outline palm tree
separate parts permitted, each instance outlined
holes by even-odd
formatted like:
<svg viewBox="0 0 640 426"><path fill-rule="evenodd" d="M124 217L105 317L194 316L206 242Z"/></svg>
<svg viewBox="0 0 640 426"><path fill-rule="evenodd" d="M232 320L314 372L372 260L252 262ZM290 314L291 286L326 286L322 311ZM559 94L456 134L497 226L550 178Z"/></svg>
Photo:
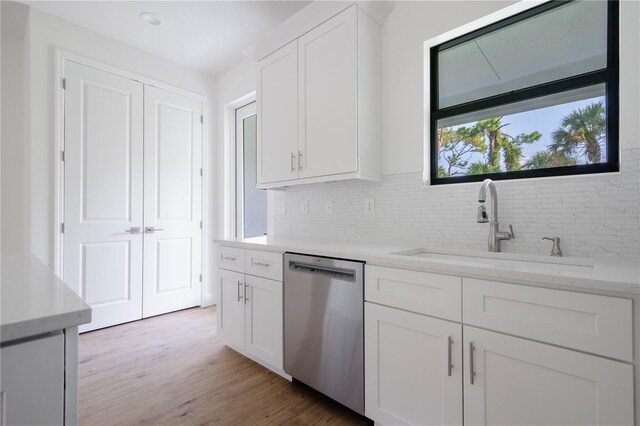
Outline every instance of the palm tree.
<svg viewBox="0 0 640 426"><path fill-rule="evenodd" d="M540 151L535 154L527 161L523 167L527 170L531 170L565 166L576 165L576 159L568 157L562 154L545 151Z"/></svg>
<svg viewBox="0 0 640 426"><path fill-rule="evenodd" d="M482 152L486 151L486 146L481 135L473 129L463 127L455 129L449 128L438 129L438 143L437 147L438 159L446 161L446 170L444 166L439 166L443 172L438 171L439 175L447 176L451 176L463 173L466 168L473 153Z"/></svg>
<svg viewBox="0 0 640 426"><path fill-rule="evenodd" d="M572 112L563 118L561 123L561 127L551 134L554 142L549 146L550 151L556 154L560 154L566 157L574 157L584 156L588 163L594 164L602 162L602 150L601 146L606 135L606 120L605 111L602 102L597 102L589 105L584 108Z"/></svg>
<svg viewBox="0 0 640 426"><path fill-rule="evenodd" d="M467 175L473 175L486 174L497 173L501 172L500 166L494 166L490 164L486 163L477 162L471 164L467 172Z"/></svg>

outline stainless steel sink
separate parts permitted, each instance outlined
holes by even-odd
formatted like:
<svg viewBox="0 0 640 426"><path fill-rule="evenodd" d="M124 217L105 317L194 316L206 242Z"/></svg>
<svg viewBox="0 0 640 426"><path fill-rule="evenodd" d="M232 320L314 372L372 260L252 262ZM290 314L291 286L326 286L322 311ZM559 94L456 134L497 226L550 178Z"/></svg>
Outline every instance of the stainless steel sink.
<svg viewBox="0 0 640 426"><path fill-rule="evenodd" d="M583 257L555 257L530 254L496 252L490 252L463 250L437 249L416 248L414 249L397 252L390 254L395 255L444 261L450 263L466 264L487 267L492 265L497 266L533 268L537 266L543 266L549 269L561 269L580 270L584 271L594 267L594 263L591 258Z"/></svg>

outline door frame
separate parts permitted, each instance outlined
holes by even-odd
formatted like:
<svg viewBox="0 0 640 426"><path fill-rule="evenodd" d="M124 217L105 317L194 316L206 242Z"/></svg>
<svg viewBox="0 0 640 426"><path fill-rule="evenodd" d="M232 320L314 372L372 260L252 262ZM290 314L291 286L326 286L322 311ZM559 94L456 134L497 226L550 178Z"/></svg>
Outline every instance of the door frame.
<svg viewBox="0 0 640 426"><path fill-rule="evenodd" d="M237 165L236 138L237 134L236 125L236 110L248 105L256 102L256 90L249 93L224 106L224 151L223 158L224 180L223 188L224 188L223 214L224 220L224 238L234 238L236 234L236 220L237 216L236 207L236 173Z"/></svg>
<svg viewBox="0 0 640 426"><path fill-rule="evenodd" d="M257 114L257 106L255 101L254 101L235 109L235 132L234 153L235 163L231 166L233 179L232 182L234 186L233 201L231 207L234 211L234 215L235 219L232 223L232 236L239 238L244 238L244 234L243 229L239 229L240 225L244 229L244 181L240 183L238 178L240 175L244 176L244 166L243 162L244 150L244 136L242 122L247 118ZM245 108L253 110L246 114L239 114ZM239 137L242 137L242 146L239 142Z"/></svg>
<svg viewBox="0 0 640 426"><path fill-rule="evenodd" d="M210 230L207 218L209 213L205 197L209 190L207 183L208 172L211 168L208 155L210 149L205 142L208 138L209 133L208 122L208 99L205 95L176 87L150 77L125 70L60 49L56 48L54 52L55 56L54 79L55 83L54 105L54 150L52 156L54 174L53 251L53 272L62 279L63 273L64 249L63 251L64 235L61 225L64 219L64 203L65 199L64 188L64 167L62 154L64 150L64 119L65 91L63 87L63 80L65 76L65 61L71 61L125 78L156 87L178 94L196 99L202 103L203 126L201 134L201 153L203 173L201 191L201 204L203 224L201 244L202 256L203 261L201 267L203 277L201 295L201 306L207 302L207 291L209 279L208 266L205 261L208 257L208 251L206 242L210 240Z"/></svg>

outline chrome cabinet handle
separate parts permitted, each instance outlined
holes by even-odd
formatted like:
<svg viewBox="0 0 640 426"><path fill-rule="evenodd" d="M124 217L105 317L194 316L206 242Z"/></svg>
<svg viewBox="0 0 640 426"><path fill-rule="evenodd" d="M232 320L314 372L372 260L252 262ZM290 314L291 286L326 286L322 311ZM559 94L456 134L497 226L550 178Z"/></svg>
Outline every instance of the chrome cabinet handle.
<svg viewBox="0 0 640 426"><path fill-rule="evenodd" d="M125 233L135 234L139 234L140 232L140 227L132 227L128 229L125 229Z"/></svg>
<svg viewBox="0 0 640 426"><path fill-rule="evenodd" d="M301 171L303 169L302 164L303 153L299 150L298 153L298 170Z"/></svg>
<svg viewBox="0 0 640 426"><path fill-rule="evenodd" d="M236 257L226 256L223 255L222 257L222 261L223 260L234 262L236 261Z"/></svg>
<svg viewBox="0 0 640 426"><path fill-rule="evenodd" d="M248 287L247 283L244 283L244 303L246 304L249 299L247 296L247 291Z"/></svg>
<svg viewBox="0 0 640 426"><path fill-rule="evenodd" d="M452 367L453 369L452 362L452 350L451 352L452 346L452 340L450 336L448 336L447 339L447 373L450 378L452 374Z"/></svg>
<svg viewBox="0 0 640 426"><path fill-rule="evenodd" d="M256 261L257 262L253 262L252 261L253 265L263 267L269 267L270 265L271 264L267 263Z"/></svg>
<svg viewBox="0 0 640 426"><path fill-rule="evenodd" d="M294 163L296 156L294 152L291 152L291 173L295 173L296 169Z"/></svg>
<svg viewBox="0 0 640 426"><path fill-rule="evenodd" d="M471 341L469 344L469 349L470 369L470 385L474 385L475 383L474 359L474 353L475 349L473 344Z"/></svg>
<svg viewBox="0 0 640 426"><path fill-rule="evenodd" d="M238 302L241 301L242 298L241 293L240 291L242 287L242 283L241 281L237 281L238 286L237 289L237 300Z"/></svg>
<svg viewBox="0 0 640 426"><path fill-rule="evenodd" d="M161 231L165 230L161 228L156 228L152 226L148 226L150 227L145 227L145 233L153 233L157 231Z"/></svg>

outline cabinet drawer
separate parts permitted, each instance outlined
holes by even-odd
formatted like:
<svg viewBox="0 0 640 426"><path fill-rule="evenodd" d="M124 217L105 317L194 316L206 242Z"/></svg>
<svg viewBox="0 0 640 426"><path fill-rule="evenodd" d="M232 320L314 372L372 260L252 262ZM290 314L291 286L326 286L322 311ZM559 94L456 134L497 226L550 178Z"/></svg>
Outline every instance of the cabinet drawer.
<svg viewBox="0 0 640 426"><path fill-rule="evenodd" d="M464 323L570 348L627 361L633 361L632 342L632 303L630 299L618 298L481 280L464 278L463 282L464 300Z"/></svg>
<svg viewBox="0 0 640 426"><path fill-rule="evenodd" d="M225 269L245 273L245 250L243 249L234 248L222 246L218 246L218 267Z"/></svg>
<svg viewBox="0 0 640 426"><path fill-rule="evenodd" d="M371 265L365 265L365 300L414 312L456 321L461 321L461 277L375 266Z"/></svg>
<svg viewBox="0 0 640 426"><path fill-rule="evenodd" d="M282 281L283 277L283 257L281 253L265 252L262 251L246 250L246 274L262 277L278 281Z"/></svg>

